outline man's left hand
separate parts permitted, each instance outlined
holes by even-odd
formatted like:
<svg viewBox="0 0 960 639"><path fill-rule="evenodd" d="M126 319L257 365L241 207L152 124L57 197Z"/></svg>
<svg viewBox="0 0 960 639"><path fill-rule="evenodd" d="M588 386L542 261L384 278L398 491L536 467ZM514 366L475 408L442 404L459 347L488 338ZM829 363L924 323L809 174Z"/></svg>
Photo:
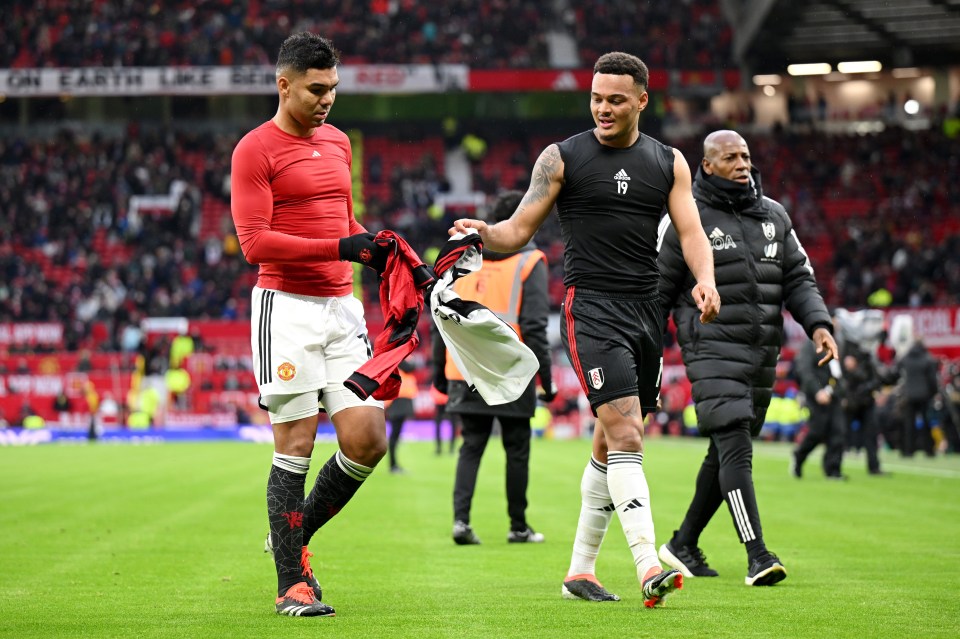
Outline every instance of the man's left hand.
<svg viewBox="0 0 960 639"><path fill-rule="evenodd" d="M822 326L816 329L812 337L814 343L818 354L823 353L823 357L819 360L818 366L822 366L831 360L839 357L839 352L837 344L832 334Z"/></svg>
<svg viewBox="0 0 960 639"><path fill-rule="evenodd" d="M693 289L691 294L698 308L701 311L700 322L704 324L711 322L717 317L720 311L721 302L719 294L715 286L708 284L697 283Z"/></svg>

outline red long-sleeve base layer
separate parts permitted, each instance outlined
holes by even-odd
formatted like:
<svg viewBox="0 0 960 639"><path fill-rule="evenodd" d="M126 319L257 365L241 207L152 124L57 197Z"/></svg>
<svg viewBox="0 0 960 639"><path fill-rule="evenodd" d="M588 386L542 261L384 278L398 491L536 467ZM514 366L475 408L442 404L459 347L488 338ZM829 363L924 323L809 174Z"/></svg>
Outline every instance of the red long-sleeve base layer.
<svg viewBox="0 0 960 639"><path fill-rule="evenodd" d="M258 287L297 294L326 297L346 295L352 293L352 266L339 260L338 239L366 231L354 218L351 185L352 152L347 135L330 124L319 125L311 137L303 138L284 133L270 120L245 135L233 152L231 178L231 209L242 251L248 262L260 265Z"/></svg>

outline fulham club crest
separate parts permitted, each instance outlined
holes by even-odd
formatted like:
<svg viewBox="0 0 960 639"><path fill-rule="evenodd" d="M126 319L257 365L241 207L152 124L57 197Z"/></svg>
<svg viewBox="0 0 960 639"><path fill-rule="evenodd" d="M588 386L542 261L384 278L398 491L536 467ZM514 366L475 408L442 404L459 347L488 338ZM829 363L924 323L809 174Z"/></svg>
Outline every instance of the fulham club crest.
<svg viewBox="0 0 960 639"><path fill-rule="evenodd" d="M761 222L763 232L766 239L770 241L774 240L776 232L774 223L770 222Z"/></svg>
<svg viewBox="0 0 960 639"><path fill-rule="evenodd" d="M602 368L594 368L587 372L590 385L595 389L598 390L603 386L604 380L604 376Z"/></svg>

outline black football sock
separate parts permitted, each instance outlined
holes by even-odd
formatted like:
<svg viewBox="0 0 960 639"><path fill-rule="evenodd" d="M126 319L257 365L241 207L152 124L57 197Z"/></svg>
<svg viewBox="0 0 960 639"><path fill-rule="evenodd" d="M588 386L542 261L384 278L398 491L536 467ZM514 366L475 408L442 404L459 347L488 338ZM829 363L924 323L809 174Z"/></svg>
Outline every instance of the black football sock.
<svg viewBox="0 0 960 639"><path fill-rule="evenodd" d="M303 544L307 544L315 533L341 510L350 500L365 480L374 470L347 459L339 449L324 465L319 472L314 486L304 503Z"/></svg>
<svg viewBox="0 0 960 639"><path fill-rule="evenodd" d="M303 580L300 564L303 544L303 516L305 480L309 467L309 458L296 457L275 453L267 484L267 504L271 538L278 579L278 595L282 596L290 587Z"/></svg>

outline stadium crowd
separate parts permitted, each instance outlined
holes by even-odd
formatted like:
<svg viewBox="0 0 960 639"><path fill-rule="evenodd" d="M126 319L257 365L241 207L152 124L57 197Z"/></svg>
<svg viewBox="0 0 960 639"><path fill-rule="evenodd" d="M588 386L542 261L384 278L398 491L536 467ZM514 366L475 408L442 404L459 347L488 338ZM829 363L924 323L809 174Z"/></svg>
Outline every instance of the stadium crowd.
<svg viewBox="0 0 960 639"><path fill-rule="evenodd" d="M169 369L169 341L148 341L140 327L144 317L175 316L203 319L241 319L249 314L248 292L257 271L243 259L229 219L230 152L238 133L200 133L131 126L121 134L83 134L65 128L51 138L18 136L0 140L0 323L63 321L66 351L143 354L146 373L162 375ZM829 136L778 129L766 135L751 135L752 151L760 159L765 191L788 207L813 261L821 289L829 305L842 307L960 305L960 215L957 210L958 188L949 176L960 161L960 142L934 129L919 132L891 129L879 134ZM391 228L403 234L423 256L442 242L451 220L464 211L442 209L435 201L450 189L441 156L452 147L434 132L405 131L403 135L366 135L363 142L365 223L369 229ZM566 134L541 131L520 134L480 128L488 147L472 165L474 186L491 196L508 186L525 186L532 150ZM955 436L960 422L957 367L943 367L943 389L926 403L937 432ZM231 358L199 345L196 352L210 352L216 373L201 375L196 389L212 391L239 389L251 380ZM535 238L550 260L550 302L555 311L562 300L562 244L554 217ZM653 428L676 434L692 431L683 421L690 387L675 379L665 391L664 409ZM885 442L898 447L904 420L895 392L887 387L877 398L877 424ZM172 206L131 209L131 198L165 195L179 193ZM765 436L791 439L797 435L800 421L775 421ZM0 357L14 373L16 358L48 349L9 347ZM676 142L693 164L700 158L699 139ZM776 387L781 394L795 386L785 366ZM376 300L376 284L368 273L366 299ZM798 404L790 413L800 416L798 400L787 392L783 406ZM578 410L564 398L555 414ZM949 450L960 450L960 436L952 437ZM429 356L419 352L414 358L424 366Z"/></svg>
<svg viewBox="0 0 960 639"><path fill-rule="evenodd" d="M653 51L649 64L678 68L714 68L717 60L730 60L730 29L722 19L715 3L702 0L635 2L594 0L565 9L529 0L498 0L491 2L456 0L441 3L377 0L358 2L327 0L308 3L297 0L200 0L188 2L53 0L39 3L15 0L7 8L0 29L0 68L103 66L257 65L271 64L282 40L293 31L307 30L325 33L344 51L343 63L410 64L457 63L480 69L549 67L547 33L563 30L576 41L581 64L590 64L598 51L630 48ZM650 48L652 40L664 45Z"/></svg>
<svg viewBox="0 0 960 639"><path fill-rule="evenodd" d="M17 138L0 141L0 321L39 321L71 317L71 344L80 345L93 320L126 323L129 316L170 315L213 318L242 316L248 303L242 292L255 271L242 260L230 224L213 225L213 232L200 236L202 202L218 202L222 213L228 191L231 136L131 129L121 139L97 134L87 137L65 130L52 139ZM960 303L960 237L958 231L960 187L949 177L960 161L960 142L936 132L891 131L869 136L823 136L782 132L752 137L767 192L785 204L803 235L828 303L848 307L875 305L911 306ZM419 252L439 244L454 212L437 209L434 198L449 187L437 157L415 157L383 174L376 154L366 154L366 177L385 186L367 198L365 223L370 229L389 228L401 231ZM489 145L509 148L491 157L503 166L486 167L487 178L479 183L494 195L498 185L489 175L509 174L522 184L527 175L517 174L515 157L533 146L523 141L491 137ZM548 224L537 239L551 259L552 304L559 308L562 272L558 227ZM188 185L173 210L129 212L130 196L167 194L178 180ZM693 140L678 144L691 162L700 156Z"/></svg>
<svg viewBox="0 0 960 639"><path fill-rule="evenodd" d="M639 3L628 0L590 0L576 3L568 11L565 17L571 32L575 34L578 50L583 60L593 59L604 52L616 50L647 52L643 60L652 68L691 69L708 69L725 65L725 61L732 60L732 31L720 10L720 3L709 0L686 0L679 2L667 0Z"/></svg>

